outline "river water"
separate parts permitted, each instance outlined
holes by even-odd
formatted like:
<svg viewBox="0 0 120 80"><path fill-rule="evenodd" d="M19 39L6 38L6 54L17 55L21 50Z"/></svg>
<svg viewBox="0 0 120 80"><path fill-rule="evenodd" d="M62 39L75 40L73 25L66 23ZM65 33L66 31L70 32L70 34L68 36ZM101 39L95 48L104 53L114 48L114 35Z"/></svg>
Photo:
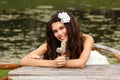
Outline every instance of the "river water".
<svg viewBox="0 0 120 80"><path fill-rule="evenodd" d="M34 9L31 9L24 11L19 12L19 11L9 13L3 12L1 13L0 18L0 62L3 61L17 62L24 56L33 50L40 46L41 42L43 42L45 39L45 30L46 24L50 17L54 12L56 10L49 8L50 9L45 9L38 8ZM97 10L69 10L75 17L76 20L80 23L81 27L81 31L94 37L95 43L100 44L120 50L120 13L120 9L111 9L107 10L103 9L99 9Z"/></svg>

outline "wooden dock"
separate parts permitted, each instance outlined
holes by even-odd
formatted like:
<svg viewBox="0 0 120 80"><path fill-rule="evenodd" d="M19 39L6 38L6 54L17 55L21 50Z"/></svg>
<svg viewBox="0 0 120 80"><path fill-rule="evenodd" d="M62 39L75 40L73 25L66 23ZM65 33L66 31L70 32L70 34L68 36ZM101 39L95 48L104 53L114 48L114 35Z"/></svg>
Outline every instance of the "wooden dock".
<svg viewBox="0 0 120 80"><path fill-rule="evenodd" d="M70 68L56 68L40 67L35 67L25 66L11 70L8 75L9 80L120 80L120 66L119 64L117 65L89 65L82 69Z"/></svg>

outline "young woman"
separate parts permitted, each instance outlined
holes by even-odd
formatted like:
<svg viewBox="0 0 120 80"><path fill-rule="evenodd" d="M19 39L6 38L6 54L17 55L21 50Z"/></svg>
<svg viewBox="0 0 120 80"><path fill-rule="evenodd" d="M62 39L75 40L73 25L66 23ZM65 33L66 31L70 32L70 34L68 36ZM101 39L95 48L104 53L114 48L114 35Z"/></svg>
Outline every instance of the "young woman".
<svg viewBox="0 0 120 80"><path fill-rule="evenodd" d="M94 41L92 37L90 35L84 34L81 33L79 28L81 27L75 22L74 18L70 13L61 11L58 11L53 15L47 25L46 30L46 41L37 49L33 51L22 59L20 63L21 65L36 66L54 67L70 67L83 68L86 64L88 60L94 43ZM59 47L60 47L62 42L65 42L66 45L65 46L64 54L62 55L58 52L55 50ZM90 63L90 60L89 61Z"/></svg>

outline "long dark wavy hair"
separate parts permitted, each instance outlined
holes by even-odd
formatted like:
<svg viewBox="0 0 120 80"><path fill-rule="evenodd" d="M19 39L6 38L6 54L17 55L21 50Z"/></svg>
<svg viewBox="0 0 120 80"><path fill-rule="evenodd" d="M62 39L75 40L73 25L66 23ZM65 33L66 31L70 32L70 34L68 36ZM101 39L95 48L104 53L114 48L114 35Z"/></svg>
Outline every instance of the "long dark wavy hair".
<svg viewBox="0 0 120 80"><path fill-rule="evenodd" d="M68 12L67 12L70 17L70 22L68 23L64 23L65 26L67 30L68 36L67 46L66 46L68 51L70 52L70 59L80 58L78 57L80 56L83 49L83 41L82 34L80 32L80 27L75 21L73 15ZM52 31L52 23L60 21L62 21L58 18L58 14L62 12L66 12L64 11L57 11L56 13L51 16L51 18L48 23L46 27L46 40L47 44L48 52L44 54L44 59L49 59L53 60L54 59L58 56L60 55L60 54L56 52L56 48L59 47L60 47L61 42L55 38L55 37Z"/></svg>

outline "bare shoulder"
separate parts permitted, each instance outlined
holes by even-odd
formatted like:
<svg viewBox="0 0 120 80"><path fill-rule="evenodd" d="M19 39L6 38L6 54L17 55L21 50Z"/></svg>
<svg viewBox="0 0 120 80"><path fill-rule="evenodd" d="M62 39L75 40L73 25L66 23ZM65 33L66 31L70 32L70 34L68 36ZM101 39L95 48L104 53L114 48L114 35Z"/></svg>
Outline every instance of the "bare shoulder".
<svg viewBox="0 0 120 80"><path fill-rule="evenodd" d="M82 34L83 39L89 39L94 41L93 37L90 35L86 34Z"/></svg>
<svg viewBox="0 0 120 80"><path fill-rule="evenodd" d="M93 37L90 35L86 34L82 34L83 37Z"/></svg>

